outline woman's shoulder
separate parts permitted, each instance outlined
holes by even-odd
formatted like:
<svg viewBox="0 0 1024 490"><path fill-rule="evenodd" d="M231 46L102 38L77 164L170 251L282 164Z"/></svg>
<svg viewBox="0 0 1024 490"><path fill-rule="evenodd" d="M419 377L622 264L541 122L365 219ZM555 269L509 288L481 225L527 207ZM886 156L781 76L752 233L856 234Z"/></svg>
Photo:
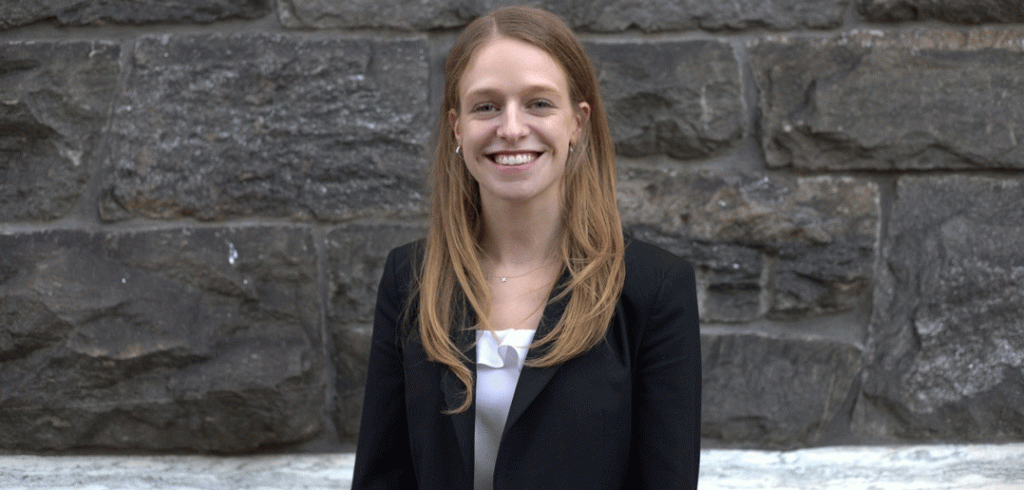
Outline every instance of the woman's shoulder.
<svg viewBox="0 0 1024 490"><path fill-rule="evenodd" d="M658 246L635 238L626 234L625 241L625 264L628 276L632 271L634 275L649 276L660 271L672 271L679 270L692 272L693 268L686 260L673 253Z"/></svg>
<svg viewBox="0 0 1024 490"><path fill-rule="evenodd" d="M382 282L390 286L404 291L408 289L408 285L423 259L425 239L419 239L391 249L387 257L383 273Z"/></svg>
<svg viewBox="0 0 1024 490"><path fill-rule="evenodd" d="M626 235L625 260L626 274L623 292L627 297L640 298L657 296L667 282L693 284L695 274L692 265L684 259L656 245L642 241Z"/></svg>
<svg viewBox="0 0 1024 490"><path fill-rule="evenodd" d="M409 267L413 264L421 261L424 253L425 245L425 239L421 238L396 247L390 250L389 254L390 260L395 261L395 266L398 267L402 266Z"/></svg>

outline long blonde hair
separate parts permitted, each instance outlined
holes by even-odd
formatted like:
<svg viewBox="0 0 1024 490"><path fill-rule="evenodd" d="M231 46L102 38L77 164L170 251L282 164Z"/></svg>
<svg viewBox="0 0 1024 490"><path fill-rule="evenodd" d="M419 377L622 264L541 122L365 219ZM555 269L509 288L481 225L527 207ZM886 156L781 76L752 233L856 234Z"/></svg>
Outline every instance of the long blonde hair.
<svg viewBox="0 0 1024 490"><path fill-rule="evenodd" d="M472 371L463 363L467 360L453 339L454 329L488 329L490 294L480 262L481 210L479 189L456 151L457 146L448 116L450 110L460 111L459 82L475 50L498 35L528 42L546 51L566 72L572 103L587 102L591 108L588 123L566 164L560 256L570 279L555 299L567 298L566 310L549 334L535 341L535 346L545 346L543 355L526 363L534 368L557 365L591 350L604 338L625 278L624 243L615 194L616 179L614 153L598 83L589 59L573 32L557 16L531 7L508 7L476 19L465 28L451 50L445 69L445 93L438 120L438 140L431 172L432 192L428 234L417 286L419 336L429 360L447 365L465 388L464 402L450 413L466 411L471 404L473 389ZM464 324L469 307L476 313L477 325Z"/></svg>

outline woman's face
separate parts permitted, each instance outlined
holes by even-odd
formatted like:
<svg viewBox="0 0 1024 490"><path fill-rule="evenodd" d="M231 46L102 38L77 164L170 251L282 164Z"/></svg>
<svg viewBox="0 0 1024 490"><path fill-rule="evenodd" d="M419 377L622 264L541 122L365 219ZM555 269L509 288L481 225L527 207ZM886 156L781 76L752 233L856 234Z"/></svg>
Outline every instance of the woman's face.
<svg viewBox="0 0 1024 490"><path fill-rule="evenodd" d="M559 207L567 158L570 146L575 144L591 109L585 102L575 105L571 102L566 74L559 64L545 51L524 41L503 37L496 37L482 46L472 56L459 83L460 107L449 112L450 122L469 172L479 184L481 197L485 203L493 199L535 202Z"/></svg>

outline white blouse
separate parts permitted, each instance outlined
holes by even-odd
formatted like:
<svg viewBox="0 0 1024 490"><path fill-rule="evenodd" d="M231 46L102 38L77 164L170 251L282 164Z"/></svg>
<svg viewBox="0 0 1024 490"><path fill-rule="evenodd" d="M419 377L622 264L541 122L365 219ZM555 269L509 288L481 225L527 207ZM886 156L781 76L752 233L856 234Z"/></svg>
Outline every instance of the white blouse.
<svg viewBox="0 0 1024 490"><path fill-rule="evenodd" d="M475 442L474 490L492 490L493 474L497 452L519 375L536 330L516 329L505 329L492 332L478 331L476 349L477 367L475 422Z"/></svg>

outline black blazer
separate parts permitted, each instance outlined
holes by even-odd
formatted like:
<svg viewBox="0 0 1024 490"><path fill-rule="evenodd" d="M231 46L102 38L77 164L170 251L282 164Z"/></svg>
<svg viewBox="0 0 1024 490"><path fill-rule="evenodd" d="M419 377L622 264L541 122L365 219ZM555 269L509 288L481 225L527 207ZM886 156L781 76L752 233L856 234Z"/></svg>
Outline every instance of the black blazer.
<svg viewBox="0 0 1024 490"><path fill-rule="evenodd" d="M579 489L696 489L700 450L701 363L694 269L683 260L653 245L627 239L625 284L604 342L583 355L551 368L522 368L496 458L494 490ZM379 289L352 489L408 489L473 490L475 406L460 414L446 415L441 412L460 405L462 386L445 366L428 361L414 330L402 326L415 263L421 256L422 241L394 249L388 257ZM564 310L564 300L547 305L535 337L539 339L553 327ZM473 330L457 332L455 341L470 359L475 359ZM531 349L527 358L539 357L538 349Z"/></svg>

